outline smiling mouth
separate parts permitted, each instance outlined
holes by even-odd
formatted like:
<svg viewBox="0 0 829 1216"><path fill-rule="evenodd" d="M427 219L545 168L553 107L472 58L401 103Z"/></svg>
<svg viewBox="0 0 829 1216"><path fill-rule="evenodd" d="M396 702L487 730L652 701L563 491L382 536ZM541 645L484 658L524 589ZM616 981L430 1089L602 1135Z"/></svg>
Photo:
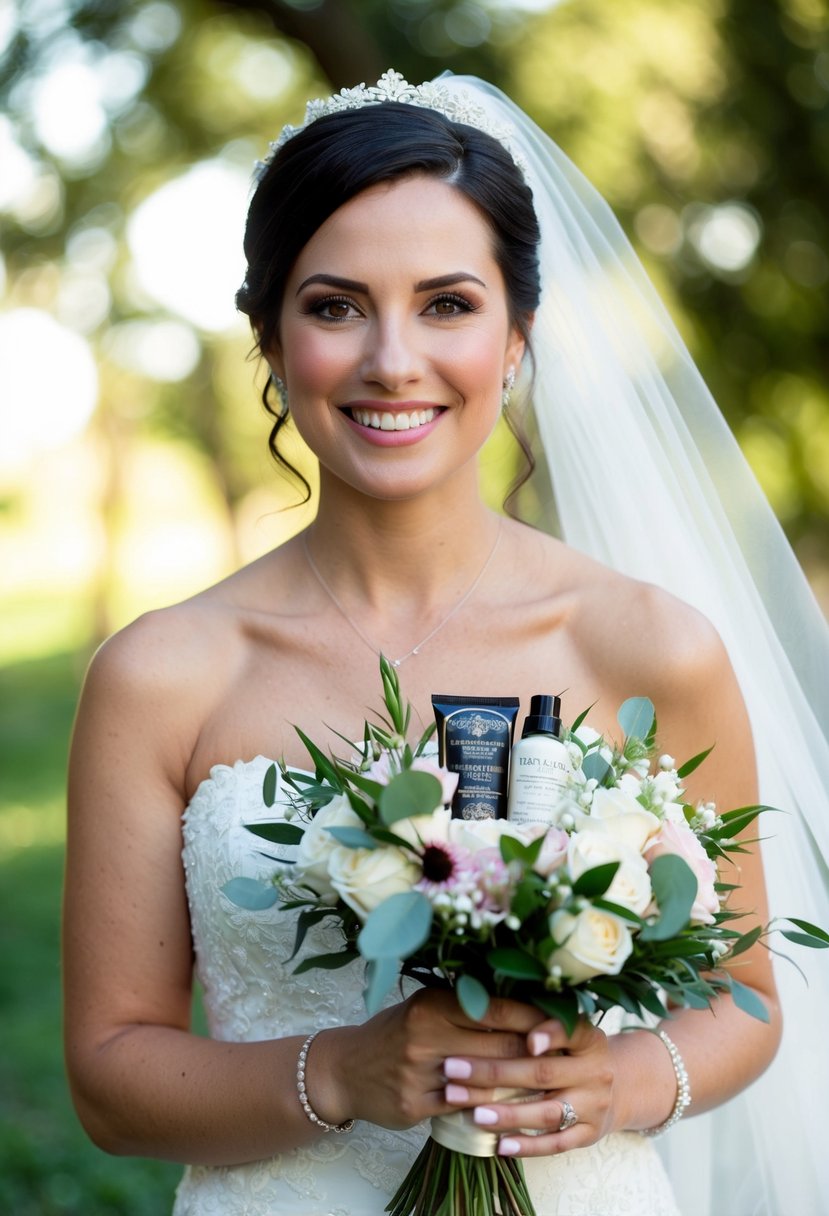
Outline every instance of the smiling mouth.
<svg viewBox="0 0 829 1216"><path fill-rule="evenodd" d="M388 431L404 431L416 429L425 425L432 421L440 411L432 407L408 411L381 411L357 407L351 407L345 411L359 425L377 430Z"/></svg>

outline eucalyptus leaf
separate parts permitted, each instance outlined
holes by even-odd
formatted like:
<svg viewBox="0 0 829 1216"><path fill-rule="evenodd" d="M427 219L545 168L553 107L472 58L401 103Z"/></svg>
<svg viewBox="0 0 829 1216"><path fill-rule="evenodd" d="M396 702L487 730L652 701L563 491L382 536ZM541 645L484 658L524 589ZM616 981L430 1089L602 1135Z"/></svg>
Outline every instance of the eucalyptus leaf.
<svg viewBox="0 0 829 1216"><path fill-rule="evenodd" d="M338 915L337 910L333 908L311 908L301 913L297 919L297 925L293 951L287 961L292 961L299 951L310 928L328 915Z"/></svg>
<svg viewBox="0 0 829 1216"><path fill-rule="evenodd" d="M753 990L731 977L731 990L735 1004L742 1010L751 1016L765 1023L769 1023L769 1013L765 1004Z"/></svg>
<svg viewBox="0 0 829 1216"><path fill-rule="evenodd" d="M385 998L392 989L397 981L400 971L400 960L396 958L383 958L370 961L366 968L366 976L367 982L363 993L366 1010L370 1017L379 1011Z"/></svg>
<svg viewBox="0 0 829 1216"><path fill-rule="evenodd" d="M272 884L266 884L255 879L243 877L237 877L230 880L220 888L222 892L234 905L249 911L260 911L272 907L277 901L279 897L278 892Z"/></svg>
<svg viewBox="0 0 829 1216"><path fill-rule="evenodd" d="M490 998L486 988L474 977L467 975L461 975L455 986L456 995L463 1010L472 1020L479 1021L486 1015Z"/></svg>
<svg viewBox="0 0 829 1216"><path fill-rule="evenodd" d="M653 703L646 697L634 697L626 700L620 707L617 714L617 720L627 738L647 739L653 725L655 714Z"/></svg>
<svg viewBox="0 0 829 1216"><path fill-rule="evenodd" d="M440 781L430 773L414 770L408 770L395 775L383 789L379 799L379 809L381 818L388 827L401 819L430 814L442 804L442 789Z"/></svg>
<svg viewBox="0 0 829 1216"><path fill-rule="evenodd" d="M353 827L333 826L325 829L338 843L352 849L356 848L373 849L378 848L378 842L367 832L360 828Z"/></svg>
<svg viewBox="0 0 829 1216"><path fill-rule="evenodd" d="M791 942L805 947L821 949L826 948L829 943L821 939L808 934L801 933L790 930L781 930L782 936L786 939Z"/></svg>
<svg viewBox="0 0 829 1216"><path fill-rule="evenodd" d="M732 947L729 954L729 960L743 953L754 945L759 939L763 932L763 926L756 926L753 930L741 936Z"/></svg>
<svg viewBox="0 0 829 1216"><path fill-rule="evenodd" d="M411 890L390 896L371 912L361 930L358 939L358 947L362 956L368 960L395 958L406 959L422 946L428 938L431 929L432 909L428 899L420 892Z"/></svg>
<svg viewBox="0 0 829 1216"><path fill-rule="evenodd" d="M353 772L349 773L348 780L361 791L369 796L374 802L378 801L384 787L382 783L372 780L361 773Z"/></svg>
<svg viewBox="0 0 829 1216"><path fill-rule="evenodd" d="M596 750L588 753L585 757L582 764L582 770L585 776L589 780L595 780L601 785L611 768L610 763Z"/></svg>
<svg viewBox="0 0 829 1216"><path fill-rule="evenodd" d="M314 969L333 970L339 969L349 964L360 956L354 951L339 951L314 956L304 960L295 968L293 974L298 975Z"/></svg>
<svg viewBox="0 0 829 1216"><path fill-rule="evenodd" d="M248 831L257 836L273 843L292 845L299 844L304 834L304 829L297 825L282 821L270 823L254 823L245 825Z"/></svg>
<svg viewBox="0 0 829 1216"><path fill-rule="evenodd" d="M539 961L526 952L518 948L495 948L487 954L487 963L494 969L512 978L523 979L545 979L547 972Z"/></svg>
<svg viewBox="0 0 829 1216"><path fill-rule="evenodd" d="M810 937L816 938L825 945L829 945L829 933L817 926L805 920L798 918L788 917L787 920L799 928Z"/></svg>
<svg viewBox="0 0 829 1216"><path fill-rule="evenodd" d="M512 861L518 861L528 866L532 866L538 858L544 842L544 835L528 844L509 834L505 833L500 836L499 847L502 858L507 864Z"/></svg>
<svg viewBox="0 0 829 1216"><path fill-rule="evenodd" d="M590 898L603 896L610 886L621 864L619 861L612 861L592 868L584 872L573 884L573 891L575 895Z"/></svg>
<svg viewBox="0 0 829 1216"><path fill-rule="evenodd" d="M277 764L271 763L266 771L263 782L263 799L266 806L273 807L276 798L277 778Z"/></svg>
<svg viewBox="0 0 829 1216"><path fill-rule="evenodd" d="M676 935L687 925L692 907L696 897L698 884L695 876L685 861L676 855L666 854L656 858L650 869L651 884L659 911L658 921L644 926L639 936L641 941L663 941Z"/></svg>

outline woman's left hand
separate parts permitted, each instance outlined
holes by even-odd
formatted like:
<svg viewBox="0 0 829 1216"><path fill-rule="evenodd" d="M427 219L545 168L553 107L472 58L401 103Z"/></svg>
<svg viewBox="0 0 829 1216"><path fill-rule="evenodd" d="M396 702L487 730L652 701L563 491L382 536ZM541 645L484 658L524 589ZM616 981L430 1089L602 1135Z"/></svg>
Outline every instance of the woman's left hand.
<svg viewBox="0 0 829 1216"><path fill-rule="evenodd" d="M528 1036L528 1057L517 1059L448 1058L443 1064L447 1083L444 1097L456 1108L474 1108L474 1119L480 1128L499 1136L498 1155L527 1157L551 1155L592 1144L612 1130L614 1071L607 1035L582 1018L569 1039L560 1021L552 1020L539 1023ZM539 1099L514 1103L493 1101L494 1091L501 1088L526 1089L540 1092Z"/></svg>

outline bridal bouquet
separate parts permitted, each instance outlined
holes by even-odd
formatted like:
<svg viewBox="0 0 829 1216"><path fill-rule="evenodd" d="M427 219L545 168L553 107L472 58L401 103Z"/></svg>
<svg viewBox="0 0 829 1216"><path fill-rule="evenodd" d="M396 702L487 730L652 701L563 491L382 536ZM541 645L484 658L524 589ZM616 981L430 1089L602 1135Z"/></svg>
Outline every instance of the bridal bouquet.
<svg viewBox="0 0 829 1216"><path fill-rule="evenodd" d="M734 885L719 880L717 862L745 849L736 837L766 808L755 806L719 813L713 804L688 805L681 783L706 757L706 751L677 767L671 756L656 757L656 720L652 703L643 697L626 701L617 713L623 742L614 744L588 727L585 713L564 733L572 769L546 827L518 827L507 819L465 820L452 817L449 807L458 779L426 754L431 729L412 747L406 740L410 719L393 666L380 660L387 719L366 725L360 754L346 760L331 757L299 731L316 770L313 775L281 767L293 801L277 822L249 824L249 830L271 842L296 846L291 862L280 861L272 885L236 877L222 889L235 904L255 910L280 903L298 911L295 957L312 925L333 917L343 931L340 951L304 958L295 971L339 967L365 960L365 1008L373 1015L404 974L426 985L451 987L469 1018L483 1018L492 994L531 1003L572 1031L580 1015L595 1018L617 1005L632 1015L667 1017L667 1005L702 1008L726 991L747 1014L767 1020L762 1001L723 967L769 931L758 925L744 933L735 928ZM394 1216L534 1215L520 1160L496 1156L497 1139L471 1123L468 1111L432 1119L432 1136L387 1209ZM827 946L829 935L804 921L793 921L783 935L805 946ZM269 807L276 801L277 771L273 765L266 772L262 797Z"/></svg>

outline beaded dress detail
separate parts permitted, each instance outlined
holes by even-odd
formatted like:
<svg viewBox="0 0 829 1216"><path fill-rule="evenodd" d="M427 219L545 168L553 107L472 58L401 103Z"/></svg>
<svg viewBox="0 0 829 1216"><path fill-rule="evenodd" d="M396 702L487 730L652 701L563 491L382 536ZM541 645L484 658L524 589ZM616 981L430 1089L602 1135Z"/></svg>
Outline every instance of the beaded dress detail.
<svg viewBox="0 0 829 1216"><path fill-rule="evenodd" d="M261 845L274 855L290 857L292 849L263 843L245 829L247 822L274 820L285 795L280 784L276 806L266 809L262 799L262 781L270 760L261 758L213 767L183 814L183 855L198 977L203 989L210 1036L218 1040L239 1042L294 1035L365 1020L362 967L358 962L333 972L318 970L295 976L287 960L293 949L297 913L277 909L250 913L232 904L221 892L222 885L237 875L269 879L275 865L259 851ZM399 1133L359 1121L352 1132L340 1136L324 1135L310 1145L258 1162L229 1167L187 1166L177 1192L173 1216L380 1216L425 1140L427 1124ZM526 1171L539 1216L680 1216L654 1145L634 1132L608 1136L594 1146L555 1157L525 1161ZM337 929L325 920L310 930L301 954L337 950L341 944Z"/></svg>

